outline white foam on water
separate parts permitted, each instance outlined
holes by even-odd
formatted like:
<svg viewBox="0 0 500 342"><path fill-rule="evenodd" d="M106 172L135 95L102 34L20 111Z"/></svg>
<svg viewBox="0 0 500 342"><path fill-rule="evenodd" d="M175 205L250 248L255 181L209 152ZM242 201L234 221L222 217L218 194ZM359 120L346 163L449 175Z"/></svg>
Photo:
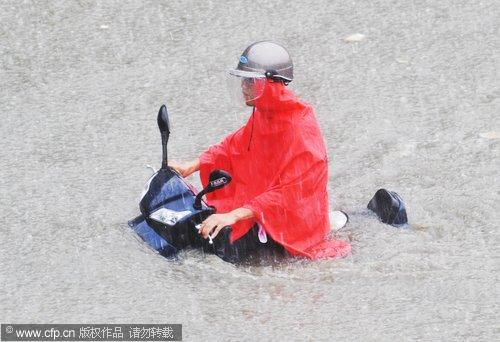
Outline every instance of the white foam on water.
<svg viewBox="0 0 500 342"><path fill-rule="evenodd" d="M480 133L479 136L486 139L500 139L500 132L496 131L492 131L488 132Z"/></svg>
<svg viewBox="0 0 500 342"><path fill-rule="evenodd" d="M355 33L355 34L350 35L344 38L344 41L351 43L357 42L361 42L365 40L366 38L367 37L363 34L359 33Z"/></svg>

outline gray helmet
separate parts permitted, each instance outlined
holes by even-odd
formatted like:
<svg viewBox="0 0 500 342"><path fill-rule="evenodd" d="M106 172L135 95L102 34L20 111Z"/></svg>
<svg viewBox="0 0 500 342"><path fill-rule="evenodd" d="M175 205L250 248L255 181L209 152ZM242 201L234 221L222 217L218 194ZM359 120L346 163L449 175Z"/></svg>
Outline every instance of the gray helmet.
<svg viewBox="0 0 500 342"><path fill-rule="evenodd" d="M274 42L268 41L261 41L252 44L246 48L240 57L236 69L230 70L229 73L233 76L258 78L265 77L277 80L280 80L287 84L293 80L293 64L290 56L287 50L282 46Z"/></svg>

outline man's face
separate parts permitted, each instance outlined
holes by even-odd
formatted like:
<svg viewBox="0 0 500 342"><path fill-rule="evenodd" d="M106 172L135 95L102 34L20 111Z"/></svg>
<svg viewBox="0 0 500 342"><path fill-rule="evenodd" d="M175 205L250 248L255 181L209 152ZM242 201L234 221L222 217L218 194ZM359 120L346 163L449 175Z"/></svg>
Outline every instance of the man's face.
<svg viewBox="0 0 500 342"><path fill-rule="evenodd" d="M246 105L251 106L255 106L255 100L262 95L265 84L265 79L251 78L242 78L241 85L243 95Z"/></svg>
<svg viewBox="0 0 500 342"><path fill-rule="evenodd" d="M255 79L251 78L243 78L241 84L243 95L245 102L248 106L253 106L254 104L254 92L253 90L255 82L254 83Z"/></svg>

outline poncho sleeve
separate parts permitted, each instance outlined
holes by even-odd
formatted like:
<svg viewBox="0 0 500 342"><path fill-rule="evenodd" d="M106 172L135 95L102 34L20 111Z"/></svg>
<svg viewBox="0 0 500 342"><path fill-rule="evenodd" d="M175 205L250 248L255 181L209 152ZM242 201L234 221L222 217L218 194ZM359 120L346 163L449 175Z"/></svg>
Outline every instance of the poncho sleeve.
<svg viewBox="0 0 500 342"><path fill-rule="evenodd" d="M233 172L233 166L231 160L231 151L238 140L244 127L242 127L225 137L219 144L212 145L199 156L200 166L199 173L200 171L200 180L204 188L208 183L210 173L215 169L221 169L230 173L231 175ZM234 185L230 183L229 185L217 191L207 194L206 198L222 210L227 210L228 201L219 201L222 199L230 197L234 195Z"/></svg>
<svg viewBox="0 0 500 342"><path fill-rule="evenodd" d="M241 127L240 129L230 134L223 139L220 143L212 145L199 156L200 164L200 177L203 185L205 186L208 182L210 172L214 170L214 168L222 169L232 174L232 168L230 155L230 151L232 144L234 144L235 137L236 137L242 129Z"/></svg>
<svg viewBox="0 0 500 342"><path fill-rule="evenodd" d="M200 162L200 175L203 184L207 184L209 174L211 170L213 170L214 166L217 165L217 167L221 168L229 172L231 171L231 163L227 151L226 146L227 142L223 141L218 144L212 145L205 151L201 154L199 158Z"/></svg>

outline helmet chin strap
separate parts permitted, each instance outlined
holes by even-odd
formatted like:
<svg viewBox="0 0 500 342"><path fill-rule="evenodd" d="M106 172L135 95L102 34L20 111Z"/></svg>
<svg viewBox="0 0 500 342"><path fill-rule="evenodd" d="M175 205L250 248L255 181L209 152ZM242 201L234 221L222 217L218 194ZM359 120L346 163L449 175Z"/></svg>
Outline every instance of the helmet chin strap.
<svg viewBox="0 0 500 342"><path fill-rule="evenodd" d="M277 74L278 73L274 70L268 70L265 72L265 76L268 78L274 79Z"/></svg>
<svg viewBox="0 0 500 342"><path fill-rule="evenodd" d="M269 70L265 72L265 74L266 78L271 80L272 81L277 82L281 82L286 86L292 81L288 80L287 80L283 78L282 78L276 70Z"/></svg>

